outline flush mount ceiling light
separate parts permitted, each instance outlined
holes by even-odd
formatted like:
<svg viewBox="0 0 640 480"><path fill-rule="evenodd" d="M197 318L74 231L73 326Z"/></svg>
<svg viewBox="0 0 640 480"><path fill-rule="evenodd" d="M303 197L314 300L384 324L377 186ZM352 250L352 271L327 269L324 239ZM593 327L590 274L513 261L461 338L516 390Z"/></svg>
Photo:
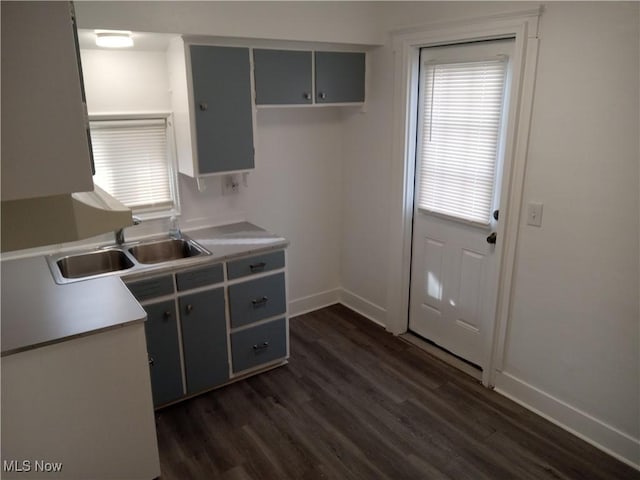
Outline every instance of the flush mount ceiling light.
<svg viewBox="0 0 640 480"><path fill-rule="evenodd" d="M100 47L111 48L121 48L132 47L134 43L130 31L95 30L96 38L96 45Z"/></svg>

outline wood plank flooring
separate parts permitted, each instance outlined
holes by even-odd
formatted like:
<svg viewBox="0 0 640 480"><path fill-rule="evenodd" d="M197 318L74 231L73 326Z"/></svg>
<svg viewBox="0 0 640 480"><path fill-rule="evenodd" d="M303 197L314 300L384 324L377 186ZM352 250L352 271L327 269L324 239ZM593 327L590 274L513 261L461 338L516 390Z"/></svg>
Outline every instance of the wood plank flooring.
<svg viewBox="0 0 640 480"><path fill-rule="evenodd" d="M338 304L327 308L291 319L291 359L287 365L156 412L162 479L284 480L339 479L369 480L376 479L640 479L640 473L489 389L485 389L476 381Z"/></svg>

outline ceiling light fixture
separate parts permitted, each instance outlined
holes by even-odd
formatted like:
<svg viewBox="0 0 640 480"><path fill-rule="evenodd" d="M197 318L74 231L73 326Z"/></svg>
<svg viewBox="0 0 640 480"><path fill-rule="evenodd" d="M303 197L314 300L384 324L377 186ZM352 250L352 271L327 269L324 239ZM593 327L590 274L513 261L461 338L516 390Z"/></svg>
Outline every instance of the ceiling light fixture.
<svg viewBox="0 0 640 480"><path fill-rule="evenodd" d="M121 48L132 47L134 43L130 31L95 30L96 38L96 45L100 47L111 48Z"/></svg>

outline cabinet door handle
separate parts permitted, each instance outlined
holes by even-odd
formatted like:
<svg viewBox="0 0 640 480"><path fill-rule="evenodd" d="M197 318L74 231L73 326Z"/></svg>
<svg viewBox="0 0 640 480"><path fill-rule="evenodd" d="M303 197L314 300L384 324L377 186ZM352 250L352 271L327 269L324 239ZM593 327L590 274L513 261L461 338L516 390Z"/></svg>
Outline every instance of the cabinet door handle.
<svg viewBox="0 0 640 480"><path fill-rule="evenodd" d="M188 304L185 309L187 314L190 314L192 312L193 308L194 307L190 304Z"/></svg>
<svg viewBox="0 0 640 480"><path fill-rule="evenodd" d="M323 100L326 99L326 93L324 92L319 92L318 97Z"/></svg>
<svg viewBox="0 0 640 480"><path fill-rule="evenodd" d="M207 111L208 109L208 103L206 102L200 102L199 105L199 109L202 111Z"/></svg>
<svg viewBox="0 0 640 480"><path fill-rule="evenodd" d="M149 355L148 358L148 362L149 366L153 366L155 361L153 357Z"/></svg>
<svg viewBox="0 0 640 480"><path fill-rule="evenodd" d="M265 341L261 344L257 344L253 345L253 350L255 351L262 350L268 348L269 344L269 342L267 341Z"/></svg>
<svg viewBox="0 0 640 480"><path fill-rule="evenodd" d="M260 263L252 264L249 267L251 271L252 272L256 272L261 271L265 268L266 264L265 262L258 262Z"/></svg>
<svg viewBox="0 0 640 480"><path fill-rule="evenodd" d="M267 303L268 299L268 297L264 296L258 299L253 299L252 302L254 308L256 308L262 306Z"/></svg>
<svg viewBox="0 0 640 480"><path fill-rule="evenodd" d="M163 313L165 319L167 319L171 318L172 314L172 312L170 311L165 311L164 314Z"/></svg>
<svg viewBox="0 0 640 480"><path fill-rule="evenodd" d="M307 92L303 93L303 98L307 100L310 100L311 98L311 94Z"/></svg>

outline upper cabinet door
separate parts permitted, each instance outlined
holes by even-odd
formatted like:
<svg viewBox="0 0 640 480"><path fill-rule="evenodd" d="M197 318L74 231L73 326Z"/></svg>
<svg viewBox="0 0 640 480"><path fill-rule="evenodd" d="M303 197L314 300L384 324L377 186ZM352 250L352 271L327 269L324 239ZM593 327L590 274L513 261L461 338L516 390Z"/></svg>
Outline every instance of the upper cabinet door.
<svg viewBox="0 0 640 480"><path fill-rule="evenodd" d="M78 56L74 32L72 9L70 2L1 2L1 66L2 72L1 107L2 143L1 182L2 200L15 200L93 190L90 151Z"/></svg>
<svg viewBox="0 0 640 480"><path fill-rule="evenodd" d="M253 49L256 96L256 105L311 104L313 100L312 87L312 54L308 51Z"/></svg>
<svg viewBox="0 0 640 480"><path fill-rule="evenodd" d="M190 49L198 167L198 173L202 175L225 172L254 169L254 151L249 48L190 45Z"/></svg>
<svg viewBox="0 0 640 480"><path fill-rule="evenodd" d="M316 103L360 103L365 101L365 53L337 52L315 52Z"/></svg>

